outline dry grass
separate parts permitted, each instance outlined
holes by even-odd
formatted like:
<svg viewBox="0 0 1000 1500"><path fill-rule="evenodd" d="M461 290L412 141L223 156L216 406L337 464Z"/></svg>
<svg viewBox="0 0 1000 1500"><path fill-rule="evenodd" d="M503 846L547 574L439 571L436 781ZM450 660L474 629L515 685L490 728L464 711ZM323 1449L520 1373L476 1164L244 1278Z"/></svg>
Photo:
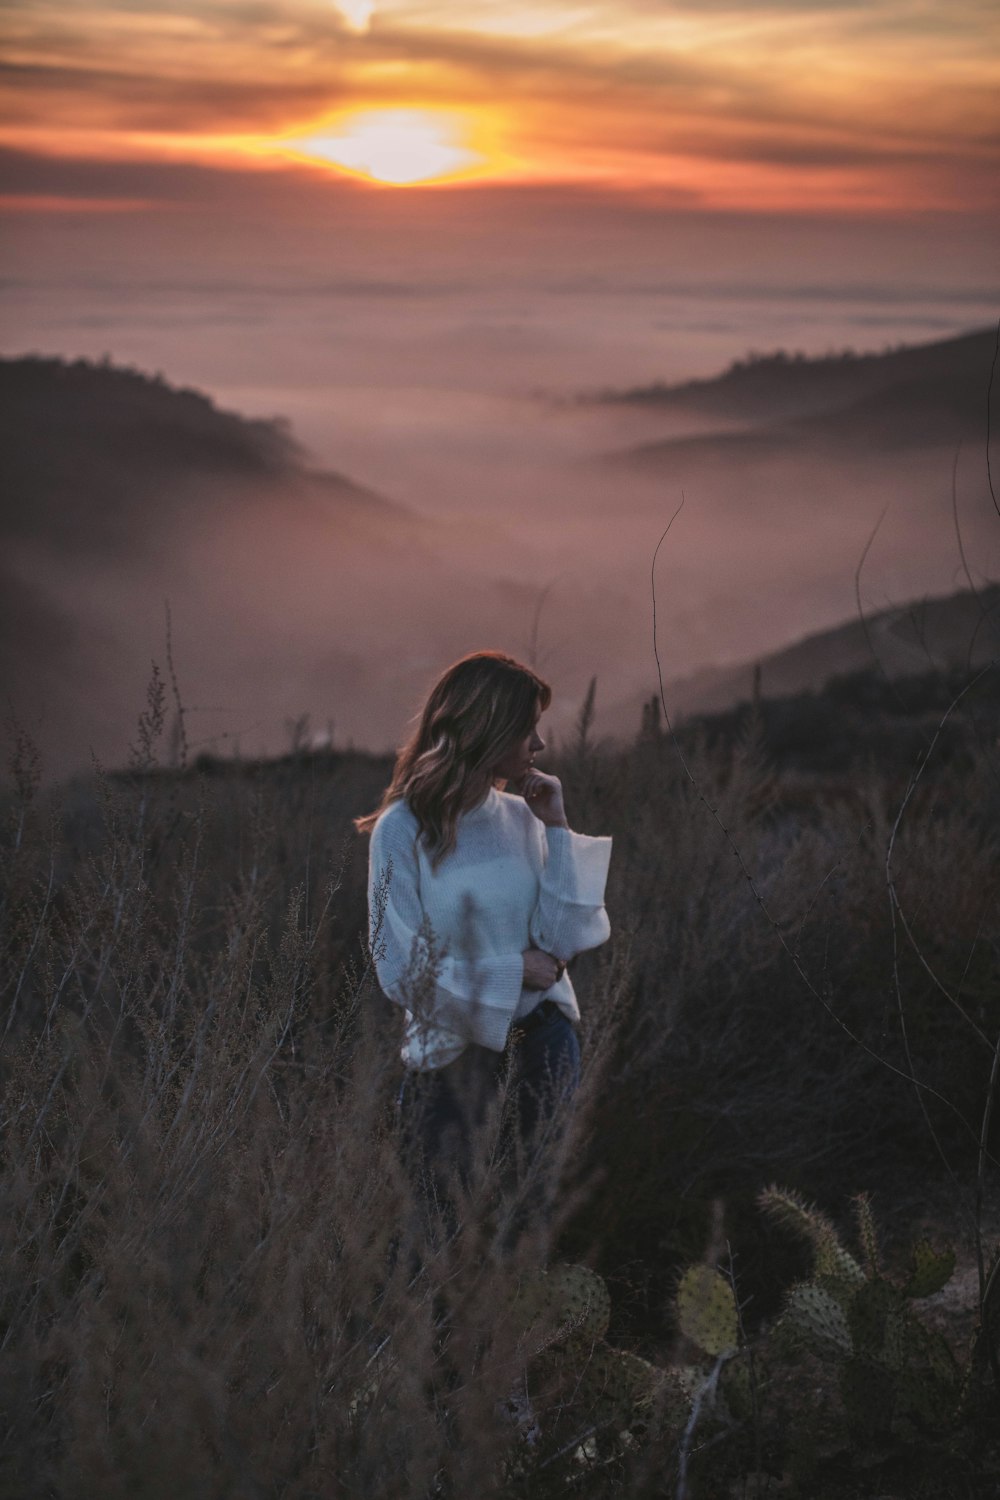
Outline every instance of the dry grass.
<svg viewBox="0 0 1000 1500"><path fill-rule="evenodd" d="M24 743L16 759L3 848L3 1266L0 1488L19 1497L292 1497L669 1493L676 1446L648 1435L641 1453L557 1450L560 1417L537 1389L543 1446L530 1454L498 1406L524 1376L524 1330L512 1314L517 1285L550 1255L589 1260L610 1279L617 1341L664 1362L674 1346L670 1291L679 1263L702 1255L719 1201L758 1319L795 1263L749 1208L760 1185L775 1176L836 1208L857 1187L912 1196L923 1175L942 1178L913 1089L853 1042L841 1021L894 1066L928 1080L950 1103L927 1108L968 1209L990 1056L979 1038L998 1034L997 790L988 755L944 772L898 833L895 860L910 934L893 934L883 866L899 789L873 769L851 799L817 797L808 817L782 803L783 785L751 739L732 750L689 747L698 783L738 843L771 913L764 915L728 846L661 740L650 736L623 752L579 746L560 763L575 826L616 836L609 900L615 939L575 969L585 1014L583 1097L558 1161L561 1209L551 1235L528 1234L510 1251L504 1163L484 1167L456 1238L427 1239L401 1157L395 1115L397 1018L375 989L364 944L364 845L349 834L350 817L373 806L389 768L369 756L292 757L286 764L173 775L152 765L163 716L150 702L133 773L43 794ZM826 1010L798 983L790 947L831 1009ZM708 1452L696 1493L714 1495ZM906 1054L896 1004L897 978L908 1026Z"/></svg>

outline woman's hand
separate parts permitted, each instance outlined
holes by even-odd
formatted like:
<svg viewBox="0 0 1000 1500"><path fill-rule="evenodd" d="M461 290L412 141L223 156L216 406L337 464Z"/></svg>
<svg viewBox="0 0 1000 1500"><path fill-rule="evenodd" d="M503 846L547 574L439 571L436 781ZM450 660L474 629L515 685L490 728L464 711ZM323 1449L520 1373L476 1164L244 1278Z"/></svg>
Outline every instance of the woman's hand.
<svg viewBox="0 0 1000 1500"><path fill-rule="evenodd" d="M544 991L552 987L565 971L565 964L542 950L530 948L522 953L524 965L523 987L532 990Z"/></svg>
<svg viewBox="0 0 1000 1500"><path fill-rule="evenodd" d="M561 783L558 777L532 768L526 774L519 789L535 816L546 826L568 827L564 805Z"/></svg>

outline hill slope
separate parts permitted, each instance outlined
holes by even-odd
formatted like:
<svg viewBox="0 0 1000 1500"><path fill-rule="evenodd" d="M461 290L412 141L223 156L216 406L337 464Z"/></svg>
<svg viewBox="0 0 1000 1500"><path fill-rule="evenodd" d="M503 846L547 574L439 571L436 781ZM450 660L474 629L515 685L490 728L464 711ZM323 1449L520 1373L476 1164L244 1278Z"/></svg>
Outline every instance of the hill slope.
<svg viewBox="0 0 1000 1500"><path fill-rule="evenodd" d="M985 329L925 345L903 347L881 353L844 352L814 359L779 351L769 354L752 354L731 364L721 375L670 385L659 383L607 393L602 399L610 402L706 412L730 419L773 420L802 416L852 402L896 386L919 383L939 389L989 367L997 338L993 329Z"/></svg>
<svg viewBox="0 0 1000 1500"><path fill-rule="evenodd" d="M30 538L41 546L122 547L176 522L178 511L204 509L237 486L245 495L260 495L288 482L324 497L342 519L367 517L374 532L408 518L403 508L335 473L310 473L303 452L282 423L249 420L216 407L207 396L125 368L50 359L0 360L0 445L6 474L0 524L5 542Z"/></svg>
<svg viewBox="0 0 1000 1500"><path fill-rule="evenodd" d="M819 692L833 679L875 669L883 681L916 677L931 671L946 673L976 668L1000 657L1000 585L992 584L974 594L967 590L945 597L913 601L810 635L781 650L732 666L703 670L686 677L665 681L666 706L672 715L688 716L720 712L751 699L756 690L764 699L775 699L808 691ZM609 710L608 721L639 725L644 696L637 695Z"/></svg>
<svg viewBox="0 0 1000 1500"><path fill-rule="evenodd" d="M282 423L253 421L219 409L205 395L108 364L25 358L0 361L0 444L5 480L0 510L0 680L3 693L39 736L55 766L86 763L90 745L103 759L119 760L142 699L151 655L163 655L165 600L173 613L175 650L195 699L222 724L234 703L237 722L254 725L262 708L278 721L310 700L294 683L308 640L325 641L330 684L361 672L344 640L350 617L358 608L361 575L413 567L414 556L433 554L433 528L408 509L336 473L314 471Z"/></svg>
<svg viewBox="0 0 1000 1500"><path fill-rule="evenodd" d="M949 446L983 437L986 394L996 341L994 331L984 330L937 343L869 355L843 354L815 360L781 353L738 361L719 377L671 386L655 385L609 394L605 400L665 413L714 418L726 429L708 436L665 438L612 454L613 461L646 466L682 466L686 471L707 457L751 460L799 450L876 448L887 450L911 447Z"/></svg>

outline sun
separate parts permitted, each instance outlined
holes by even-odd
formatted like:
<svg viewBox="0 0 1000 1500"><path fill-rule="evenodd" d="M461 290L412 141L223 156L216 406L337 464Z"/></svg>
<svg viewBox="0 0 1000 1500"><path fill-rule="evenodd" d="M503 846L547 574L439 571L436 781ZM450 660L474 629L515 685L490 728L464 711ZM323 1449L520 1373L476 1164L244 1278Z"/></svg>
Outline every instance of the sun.
<svg viewBox="0 0 1000 1500"><path fill-rule="evenodd" d="M464 143L461 116L421 109L390 109L355 113L335 121L319 133L283 143L299 157L325 161L383 184L406 186L432 182L469 173L484 163L485 158Z"/></svg>

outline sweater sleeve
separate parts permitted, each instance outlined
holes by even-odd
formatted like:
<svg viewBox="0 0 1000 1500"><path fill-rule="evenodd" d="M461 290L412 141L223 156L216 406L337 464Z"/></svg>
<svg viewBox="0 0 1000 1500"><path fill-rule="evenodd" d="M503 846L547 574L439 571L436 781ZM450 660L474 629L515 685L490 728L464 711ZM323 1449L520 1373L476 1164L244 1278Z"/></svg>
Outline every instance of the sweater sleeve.
<svg viewBox="0 0 1000 1500"><path fill-rule="evenodd" d="M600 946L610 936L610 923L604 905L604 896L610 860L612 841L610 837L591 837L558 827L546 827L543 835L545 847L538 900L530 922L532 943L565 963L581 952Z"/></svg>
<svg viewBox="0 0 1000 1500"><path fill-rule="evenodd" d="M415 832L409 820L390 813L372 829L368 889L371 950L381 988L388 998L410 1012L419 1024L436 1031L443 1027L460 1039L500 1052L506 1045L510 1023L520 998L523 980L523 953L459 957L446 951L429 924L421 904Z"/></svg>

